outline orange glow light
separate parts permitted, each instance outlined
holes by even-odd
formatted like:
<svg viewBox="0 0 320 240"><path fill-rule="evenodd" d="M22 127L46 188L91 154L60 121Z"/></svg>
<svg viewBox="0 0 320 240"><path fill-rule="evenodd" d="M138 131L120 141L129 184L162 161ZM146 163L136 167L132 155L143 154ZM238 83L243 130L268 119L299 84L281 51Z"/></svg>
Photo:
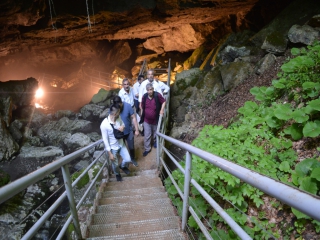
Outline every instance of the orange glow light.
<svg viewBox="0 0 320 240"><path fill-rule="evenodd" d="M41 98L44 94L44 91L40 88L36 91L35 97L37 98Z"/></svg>

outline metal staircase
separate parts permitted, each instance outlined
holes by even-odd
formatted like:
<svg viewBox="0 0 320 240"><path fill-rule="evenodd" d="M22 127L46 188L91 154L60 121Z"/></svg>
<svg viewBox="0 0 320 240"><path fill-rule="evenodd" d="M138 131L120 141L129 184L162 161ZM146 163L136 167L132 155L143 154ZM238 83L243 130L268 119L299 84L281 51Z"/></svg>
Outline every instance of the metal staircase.
<svg viewBox="0 0 320 240"><path fill-rule="evenodd" d="M180 219L177 215L175 209L172 205L170 200L167 195L160 179L157 175L156 170L146 170L139 173L139 175L131 177L124 177L122 182L118 182L112 177L109 182L103 183L101 190L97 195L95 210L91 217L91 222L87 232L87 239L158 239L175 240L186 239L184 233L182 233Z"/></svg>

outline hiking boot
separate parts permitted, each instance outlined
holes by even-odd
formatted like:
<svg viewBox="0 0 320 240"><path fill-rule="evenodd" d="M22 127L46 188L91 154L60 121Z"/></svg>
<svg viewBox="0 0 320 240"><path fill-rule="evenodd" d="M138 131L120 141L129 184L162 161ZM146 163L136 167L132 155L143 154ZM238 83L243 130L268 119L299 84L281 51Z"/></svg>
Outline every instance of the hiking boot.
<svg viewBox="0 0 320 240"><path fill-rule="evenodd" d="M130 175L130 172L128 168L126 167L119 166L119 167L124 173L128 175L129 173Z"/></svg>
<svg viewBox="0 0 320 240"><path fill-rule="evenodd" d="M144 157L148 155L149 152L150 154L150 151L147 151L143 152L143 155Z"/></svg>
<svg viewBox="0 0 320 240"><path fill-rule="evenodd" d="M119 182L123 181L122 180L122 178L120 174L118 175L116 175L116 180Z"/></svg>
<svg viewBox="0 0 320 240"><path fill-rule="evenodd" d="M131 162L135 167L138 167L138 163L134 160L136 159L132 159Z"/></svg>

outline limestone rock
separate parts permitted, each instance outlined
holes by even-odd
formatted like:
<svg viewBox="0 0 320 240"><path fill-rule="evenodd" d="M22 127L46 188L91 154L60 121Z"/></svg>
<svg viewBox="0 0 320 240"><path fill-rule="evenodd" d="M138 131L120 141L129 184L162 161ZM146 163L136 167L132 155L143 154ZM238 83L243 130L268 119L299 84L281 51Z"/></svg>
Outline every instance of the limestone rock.
<svg viewBox="0 0 320 240"><path fill-rule="evenodd" d="M69 152L72 152L78 149L86 146L92 143L91 139L86 135L82 133L74 133L70 138L66 139L65 140L64 142L67 147Z"/></svg>
<svg viewBox="0 0 320 240"><path fill-rule="evenodd" d="M9 96L7 97L0 98L0 116L5 122L7 126L8 128L11 122L12 116L13 105L12 104L11 97Z"/></svg>
<svg viewBox="0 0 320 240"><path fill-rule="evenodd" d="M100 106L95 104L87 104L80 109L80 113L81 113L83 118L87 120L89 120L98 119L99 117L105 109L105 107L104 106Z"/></svg>
<svg viewBox="0 0 320 240"><path fill-rule="evenodd" d="M113 92L109 91L106 90L102 88L97 92L99 93L95 94L91 100L91 102L95 104L99 103L104 102L109 99L112 95L112 93Z"/></svg>
<svg viewBox="0 0 320 240"><path fill-rule="evenodd" d="M311 45L315 40L319 39L320 35L320 31L315 29L310 26L306 25L301 26L297 25L293 25L290 29L288 33L288 37L291 42L296 43L302 43L307 45Z"/></svg>
<svg viewBox="0 0 320 240"><path fill-rule="evenodd" d="M192 68L192 69L179 73L176 75L176 79L173 86L173 95L177 95L182 94L185 89L190 86L195 86L195 85L201 78L203 74L203 72L198 68Z"/></svg>
<svg viewBox="0 0 320 240"><path fill-rule="evenodd" d="M27 106L31 105L32 102L37 89L38 89L38 81L33 78L29 78L25 80L13 80L5 82L0 82L0 93L2 98L6 98L10 96L11 98L12 104L18 107L23 106Z"/></svg>
<svg viewBox="0 0 320 240"><path fill-rule="evenodd" d="M19 145L18 145L10 134L6 127L6 123L3 121L1 117L0 118L0 139L1 137L0 146L0 161L7 160L8 160L17 153L19 149Z"/></svg>
<svg viewBox="0 0 320 240"><path fill-rule="evenodd" d="M280 32L283 36L287 36L289 29L295 24L299 24L301 25L320 12L320 5L317 1L311 0L294 0L279 14L272 21L250 39L257 47L261 47L261 46L268 35L273 32Z"/></svg>
<svg viewBox="0 0 320 240"><path fill-rule="evenodd" d="M223 66L222 65L220 69L224 88L225 91L229 91L232 88L236 86L246 78L249 74L253 72L253 69L250 63L244 62L234 62Z"/></svg>
<svg viewBox="0 0 320 240"><path fill-rule="evenodd" d="M32 167L31 171L33 171L37 169L37 167L41 167L55 160L64 156L64 154L61 148L53 146L40 147L28 146L23 146L18 157L26 162L28 162L28 168Z"/></svg>
<svg viewBox="0 0 320 240"><path fill-rule="evenodd" d="M259 75L264 73L270 66L272 66L276 59L276 55L275 57L274 55L270 53L268 54L257 63L259 64L257 64L255 72Z"/></svg>
<svg viewBox="0 0 320 240"><path fill-rule="evenodd" d="M75 117L76 114L73 111L69 110L58 110L54 115L55 118L58 119L62 118L63 117L71 118Z"/></svg>
<svg viewBox="0 0 320 240"><path fill-rule="evenodd" d="M278 32L272 32L271 34L267 35L261 47L261 49L263 49L270 53L276 54L280 54L284 53L287 47L287 39L282 33Z"/></svg>
<svg viewBox="0 0 320 240"><path fill-rule="evenodd" d="M21 108L20 113L18 116L18 118L24 125L28 125L27 124L31 127L36 129L40 128L43 124L47 123L49 120L45 114L40 111L40 110L33 106L26 106Z"/></svg>

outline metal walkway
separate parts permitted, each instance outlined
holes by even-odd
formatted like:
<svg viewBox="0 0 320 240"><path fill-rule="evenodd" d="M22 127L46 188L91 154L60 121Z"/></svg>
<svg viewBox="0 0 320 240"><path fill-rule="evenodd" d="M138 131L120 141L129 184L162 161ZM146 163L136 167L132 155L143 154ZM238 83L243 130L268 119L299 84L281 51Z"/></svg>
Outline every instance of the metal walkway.
<svg viewBox="0 0 320 240"><path fill-rule="evenodd" d="M186 239L181 230L180 218L176 214L176 212L169 199L160 179L157 175L157 170L141 172L139 176L128 177L124 177L122 182L117 182L113 179L103 185L96 201L95 212L91 217L91 223L87 231L87 239L161 239L165 240L170 239L175 240Z"/></svg>

